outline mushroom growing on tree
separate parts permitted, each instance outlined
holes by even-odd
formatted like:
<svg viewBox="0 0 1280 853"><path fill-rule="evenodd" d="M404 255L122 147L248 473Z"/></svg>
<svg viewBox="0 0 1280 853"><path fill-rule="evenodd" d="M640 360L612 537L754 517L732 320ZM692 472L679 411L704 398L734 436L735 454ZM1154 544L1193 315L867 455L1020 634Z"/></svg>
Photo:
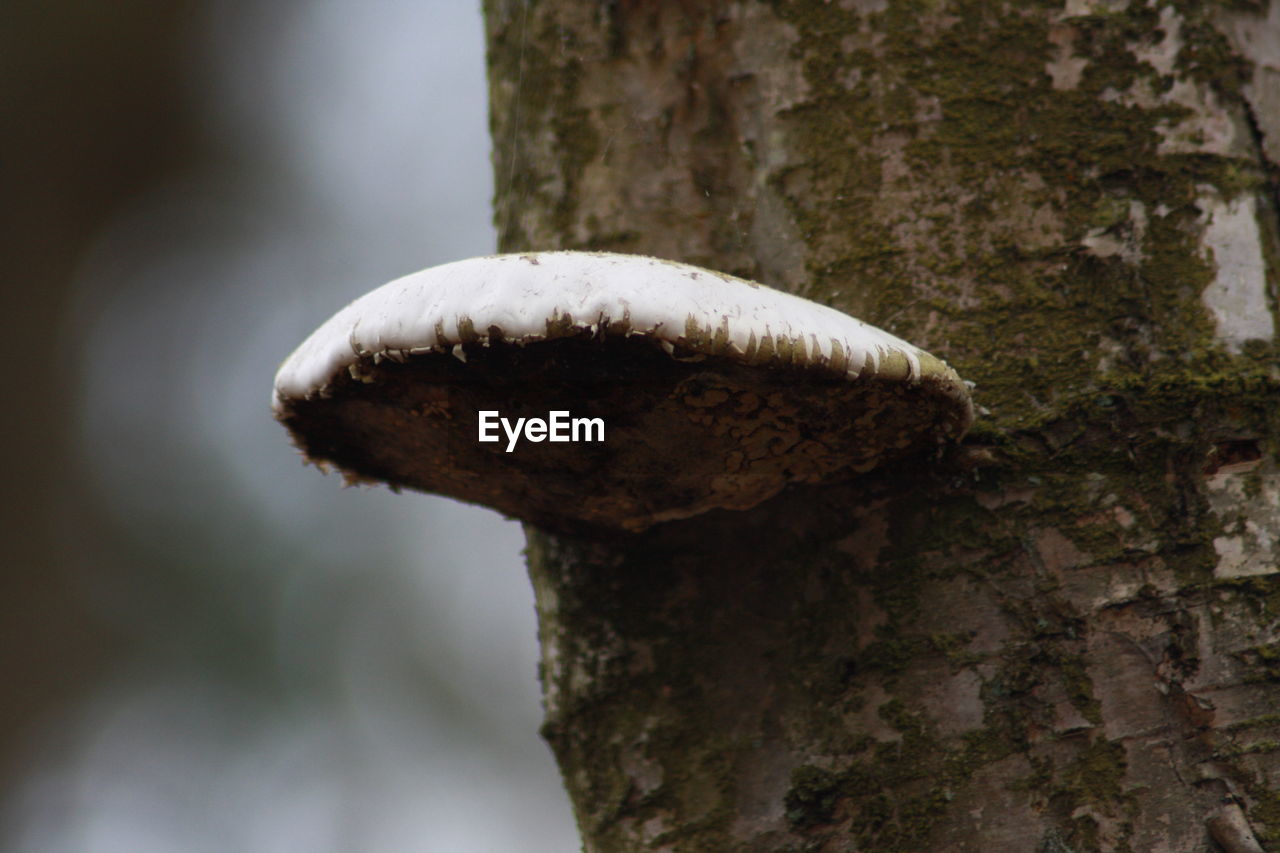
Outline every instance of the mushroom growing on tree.
<svg viewBox="0 0 1280 853"><path fill-rule="evenodd" d="M376 480L480 503L549 530L576 532L636 531L715 509L748 509L794 484L844 481L881 464L959 438L972 422L973 410L965 384L947 364L900 339L825 306L730 275L645 256L565 251L482 257L439 266L394 281L351 303L318 329L284 362L275 381L274 409L310 460L335 465L353 480Z"/></svg>

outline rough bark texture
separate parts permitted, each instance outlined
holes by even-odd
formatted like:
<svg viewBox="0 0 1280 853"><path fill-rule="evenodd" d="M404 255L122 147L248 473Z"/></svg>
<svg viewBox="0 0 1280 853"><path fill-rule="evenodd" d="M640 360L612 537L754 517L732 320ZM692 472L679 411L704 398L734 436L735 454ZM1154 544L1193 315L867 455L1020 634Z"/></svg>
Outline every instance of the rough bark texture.
<svg viewBox="0 0 1280 853"><path fill-rule="evenodd" d="M746 513L719 512L608 542L530 532L529 562L541 620L548 738L559 759L588 850L1239 851L1280 847L1280 371L1274 339L1278 258L1275 164L1280 160L1280 3L1252 2L897 0L691 2L487 2L500 229L504 249L594 248L655 254L752 277L839 307L946 357L976 388L988 415L948 458L916 460L842 487L794 490Z"/></svg>

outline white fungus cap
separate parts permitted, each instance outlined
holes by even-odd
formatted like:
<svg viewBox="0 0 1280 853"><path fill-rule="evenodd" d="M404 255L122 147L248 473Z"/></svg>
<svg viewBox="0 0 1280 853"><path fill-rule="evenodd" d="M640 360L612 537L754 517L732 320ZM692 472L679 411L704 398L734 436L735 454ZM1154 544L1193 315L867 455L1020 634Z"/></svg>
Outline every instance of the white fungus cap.
<svg viewBox="0 0 1280 853"><path fill-rule="evenodd" d="M565 251L490 256L441 265L396 280L352 302L319 328L284 363L276 376L273 408L311 459L336 464L356 479L375 479L477 501L533 522L633 530L712 509L751 507L793 482L822 482L866 470L879 461L962 435L974 416L966 385L945 363L899 338L828 307L733 276L653 257ZM515 451L477 441L477 411L487 406L513 421L544 406L605 421L604 447L523 443ZM690 471L690 453L671 453L676 442L706 465Z"/></svg>

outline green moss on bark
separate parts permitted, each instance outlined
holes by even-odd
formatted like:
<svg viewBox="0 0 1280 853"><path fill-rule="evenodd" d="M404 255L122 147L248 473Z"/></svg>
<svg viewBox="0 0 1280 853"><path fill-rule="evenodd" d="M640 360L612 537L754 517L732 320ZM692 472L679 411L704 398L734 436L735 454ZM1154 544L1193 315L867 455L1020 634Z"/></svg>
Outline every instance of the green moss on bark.
<svg viewBox="0 0 1280 853"><path fill-rule="evenodd" d="M1228 197L1263 185L1258 165L1223 156L1161 152L1164 132L1188 114L1180 105L1132 106L1107 93L1167 88L1172 79L1138 58L1135 48L1163 37L1156 10L1136 3L1122 12L1071 19L1079 33L1072 47L1085 66L1074 89L1056 89L1044 66L1053 53L1044 12L1057 4L994 5L980 2L949 3L954 23L941 29L920 4L896 3L869 17L882 38L873 49L849 49L850 35L864 31L864 17L823 3L777 4L777 13L797 28L809 94L779 118L803 156L773 177L810 240L810 269L815 293L842 292L844 308L908 335L940 316L947 335L938 345L963 374L978 382L980 398L1001 425L1014 426L1073 393L1149 381L1160 371L1192 382L1213 350L1211 322L1194 297L1210 283L1213 271L1199 247L1198 200L1207 184ZM1187 75L1230 97L1243 72L1206 19L1211 8L1187 9L1178 64ZM1129 228L1130 203L1140 203L1148 216L1139 265L1088 255L1081 242L1092 228ZM1053 221L1058 231L1047 245L1009 228L996 209L1013 196ZM901 157L908 172L884 183L886 140L902 136ZM878 199L902 192L919 195L929 207L913 206L888 219ZM1098 347L1107 339L1120 343L1125 355L1099 370ZM902 292L914 292L911 304L901 304Z"/></svg>

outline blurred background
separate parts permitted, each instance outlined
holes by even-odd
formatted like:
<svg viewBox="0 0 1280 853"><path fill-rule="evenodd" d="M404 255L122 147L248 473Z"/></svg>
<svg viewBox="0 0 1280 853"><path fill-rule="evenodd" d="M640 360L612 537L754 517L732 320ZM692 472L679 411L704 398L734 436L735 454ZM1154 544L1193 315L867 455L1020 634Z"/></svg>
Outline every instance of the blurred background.
<svg viewBox="0 0 1280 853"><path fill-rule="evenodd" d="M153 851L572 851L579 847L553 760L540 739L534 615L517 525L484 510L422 496L341 487L341 479L304 466L269 412L270 385L277 364L308 332L343 304L382 282L426 266L494 250L482 22L478 1L426 0L6 0L0 4L0 231L5 355L0 587L0 850L24 853L149 853Z"/></svg>

